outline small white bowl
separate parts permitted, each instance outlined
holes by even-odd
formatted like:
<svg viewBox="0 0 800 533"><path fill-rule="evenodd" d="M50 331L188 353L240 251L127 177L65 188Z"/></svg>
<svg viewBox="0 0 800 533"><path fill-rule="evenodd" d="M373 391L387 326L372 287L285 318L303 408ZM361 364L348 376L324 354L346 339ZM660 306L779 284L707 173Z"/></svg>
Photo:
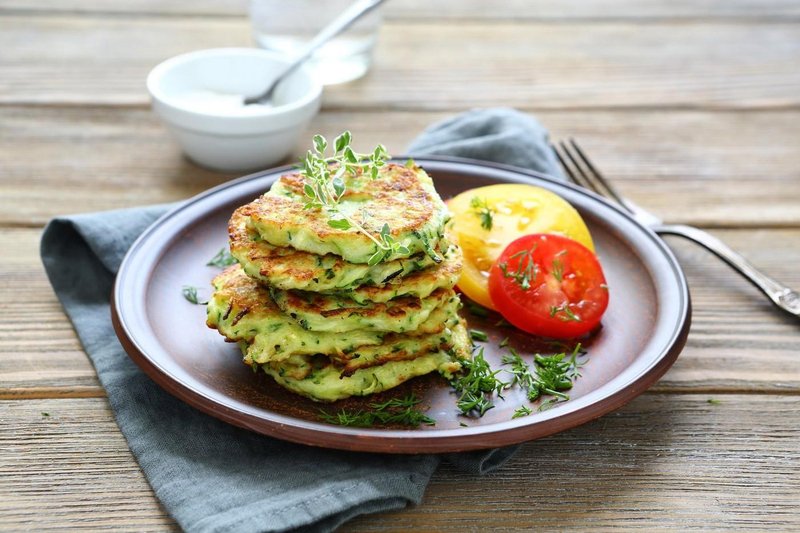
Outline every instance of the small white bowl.
<svg viewBox="0 0 800 533"><path fill-rule="evenodd" d="M320 106L322 87L305 68L301 67L279 85L274 94L272 107L257 105L245 106L239 103L242 95L254 95L264 90L289 59L273 52L247 48L224 48L197 51L173 57L156 66L148 75L147 84L154 110L167 125L189 158L203 166L224 171L242 171L268 167L284 159L296 145Z"/></svg>

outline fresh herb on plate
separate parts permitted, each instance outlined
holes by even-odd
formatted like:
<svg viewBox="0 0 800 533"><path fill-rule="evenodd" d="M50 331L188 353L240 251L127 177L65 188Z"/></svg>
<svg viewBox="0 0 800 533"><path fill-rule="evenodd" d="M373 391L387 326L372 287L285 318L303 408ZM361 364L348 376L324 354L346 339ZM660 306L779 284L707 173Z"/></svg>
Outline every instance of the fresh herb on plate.
<svg viewBox="0 0 800 533"><path fill-rule="evenodd" d="M230 253L227 247L222 247L217 253L205 266L212 266L220 268L224 268L232 265L236 263L237 261Z"/></svg>
<svg viewBox="0 0 800 533"><path fill-rule="evenodd" d="M488 335L484 332L480 330L474 329L470 329L469 331L471 339L474 341L484 342L488 341Z"/></svg>
<svg viewBox="0 0 800 533"><path fill-rule="evenodd" d="M557 404L566 401L565 399L556 397L551 397L542 401L539 406L537 410L541 412L548 410L555 406Z"/></svg>
<svg viewBox="0 0 800 533"><path fill-rule="evenodd" d="M563 353L550 356L535 355L534 360L536 371L536 379L532 387L528 391L528 397L532 402L544 395L554 396L563 400L568 400L569 396L563 392L572 388L573 383L570 377L571 365L569 361L564 361L566 354Z"/></svg>
<svg viewBox="0 0 800 533"><path fill-rule="evenodd" d="M563 321L568 321L581 322L581 319L576 315L574 313L567 304L564 304L560 306L551 306L549 311L550 317L557 317Z"/></svg>
<svg viewBox="0 0 800 533"><path fill-rule="evenodd" d="M408 255L408 248L394 241L388 224L384 224L378 234L369 231L359 222L339 208L339 204L346 191L345 176L356 176L359 172L369 175L373 180L378 178L380 168L384 166L389 156L384 146L379 144L371 153L356 153L350 145L352 138L350 131L346 131L335 138L332 155L328 155L328 141L321 135L315 135L313 139L313 150L309 150L300 163L300 175L305 178L304 191L307 198L305 209L322 209L329 215L328 226L343 231L354 228L374 242L378 250L369 258L368 265L373 266L397 254Z"/></svg>
<svg viewBox="0 0 800 533"><path fill-rule="evenodd" d="M337 425L357 427L371 427L377 425L389 425L393 424L414 427L418 427L422 424L434 426L436 421L415 408L421 401L412 394L400 399L392 399L382 403L369 403L370 410L349 411L344 409L334 413L329 413L323 410L320 411L320 417L323 421Z"/></svg>
<svg viewBox="0 0 800 533"><path fill-rule="evenodd" d="M518 384L522 389L527 391L529 401L535 401L545 396L555 397L544 400L543 404L554 399L565 401L569 399L568 395L563 392L572 388L574 380L581 376L579 369L586 363L577 360L579 355L583 353L581 345L577 344L568 359L566 352L549 356L535 355L533 368L511 347L509 355L503 355L502 364L510 366L509 372L514 376L511 385Z"/></svg>
<svg viewBox="0 0 800 533"><path fill-rule="evenodd" d="M509 385L498 379L497 375L502 370L493 370L485 359L482 347L472 358L461 360L462 372L451 381L451 385L459 395L457 406L462 414L469 416L476 414L481 417L490 409L494 407L492 396L495 392L502 399L500 392Z"/></svg>
<svg viewBox="0 0 800 533"><path fill-rule="evenodd" d="M481 227L487 231L492 229L493 225L493 215L496 211L489 206L486 200L476 196L470 200L470 206L475 214L481 220Z"/></svg>
<svg viewBox="0 0 800 533"><path fill-rule="evenodd" d="M466 304L467 310L472 314L479 317L485 318L489 316L489 310L482 306L467 299Z"/></svg>
<svg viewBox="0 0 800 533"><path fill-rule="evenodd" d="M536 248L535 246L530 250L522 250L510 256L509 260L519 258L516 270L509 273L507 262L501 262L497 265L505 278L511 278L524 290L530 289L531 283L536 281L538 274L538 266L534 261L532 255Z"/></svg>
<svg viewBox="0 0 800 533"><path fill-rule="evenodd" d="M510 373L514 376L510 384L512 386L517 384L525 390L529 390L533 385L536 379L536 378L531 372L530 366L523 360L516 350L512 348L510 350L510 355L504 355L502 358L502 365L511 365Z"/></svg>
<svg viewBox="0 0 800 533"><path fill-rule="evenodd" d="M198 305L204 305L208 303L207 301L201 301L198 296L198 288L193 286L186 285L182 287L182 293L185 299L191 303Z"/></svg>
<svg viewBox="0 0 800 533"><path fill-rule="evenodd" d="M518 408L517 408L512 416L512 419L520 418L532 414L533 411L528 407L524 405L522 405Z"/></svg>

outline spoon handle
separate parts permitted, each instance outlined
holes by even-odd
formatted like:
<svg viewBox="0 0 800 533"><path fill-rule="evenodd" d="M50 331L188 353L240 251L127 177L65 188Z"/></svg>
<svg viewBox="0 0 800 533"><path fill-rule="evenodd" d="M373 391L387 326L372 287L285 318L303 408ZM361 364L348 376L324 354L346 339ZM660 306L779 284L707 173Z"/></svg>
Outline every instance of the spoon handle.
<svg viewBox="0 0 800 533"><path fill-rule="evenodd" d="M359 0L351 5L336 18L319 32L278 75L263 93L253 97L245 98L244 104L249 104L269 101L276 86L288 75L302 64L320 47L349 27L364 15L369 13L387 0Z"/></svg>

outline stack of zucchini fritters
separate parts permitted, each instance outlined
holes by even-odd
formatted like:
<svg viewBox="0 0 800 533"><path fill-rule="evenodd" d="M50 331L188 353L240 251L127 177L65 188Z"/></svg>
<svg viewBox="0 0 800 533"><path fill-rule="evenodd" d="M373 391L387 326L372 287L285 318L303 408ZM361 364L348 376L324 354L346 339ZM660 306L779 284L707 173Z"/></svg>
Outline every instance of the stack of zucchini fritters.
<svg viewBox="0 0 800 533"><path fill-rule="evenodd" d="M320 402L376 393L394 387L413 377L437 371L448 377L460 368L458 360L469 356L470 343L464 323L457 314L461 302L453 289L462 268L461 250L444 237L448 213L429 176L417 165L386 164L375 179L361 173L344 175L346 190L337 208L376 236L386 224L393 240L407 249L388 253L377 264L373 257L379 249L375 242L356 228L336 229L329 224L330 218L321 207L308 209L302 174L283 175L266 194L233 212L229 227L231 253L239 262L212 280L215 291L208 305L208 325L241 346L245 364L263 368L279 385Z"/></svg>

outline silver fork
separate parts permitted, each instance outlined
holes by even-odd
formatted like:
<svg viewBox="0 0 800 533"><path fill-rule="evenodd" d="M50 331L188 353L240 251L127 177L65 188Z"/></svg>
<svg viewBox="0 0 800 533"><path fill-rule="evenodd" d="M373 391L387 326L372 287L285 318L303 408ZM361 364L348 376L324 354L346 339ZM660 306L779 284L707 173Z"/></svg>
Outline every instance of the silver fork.
<svg viewBox="0 0 800 533"><path fill-rule="evenodd" d="M800 318L800 294L760 271L742 256L715 237L699 229L685 225L664 224L662 220L620 195L589 159L574 139L567 142L561 141L552 147L568 177L575 183L615 202L632 215L634 219L661 235L676 235L686 238L699 244L719 257L756 286L779 308L795 316Z"/></svg>

